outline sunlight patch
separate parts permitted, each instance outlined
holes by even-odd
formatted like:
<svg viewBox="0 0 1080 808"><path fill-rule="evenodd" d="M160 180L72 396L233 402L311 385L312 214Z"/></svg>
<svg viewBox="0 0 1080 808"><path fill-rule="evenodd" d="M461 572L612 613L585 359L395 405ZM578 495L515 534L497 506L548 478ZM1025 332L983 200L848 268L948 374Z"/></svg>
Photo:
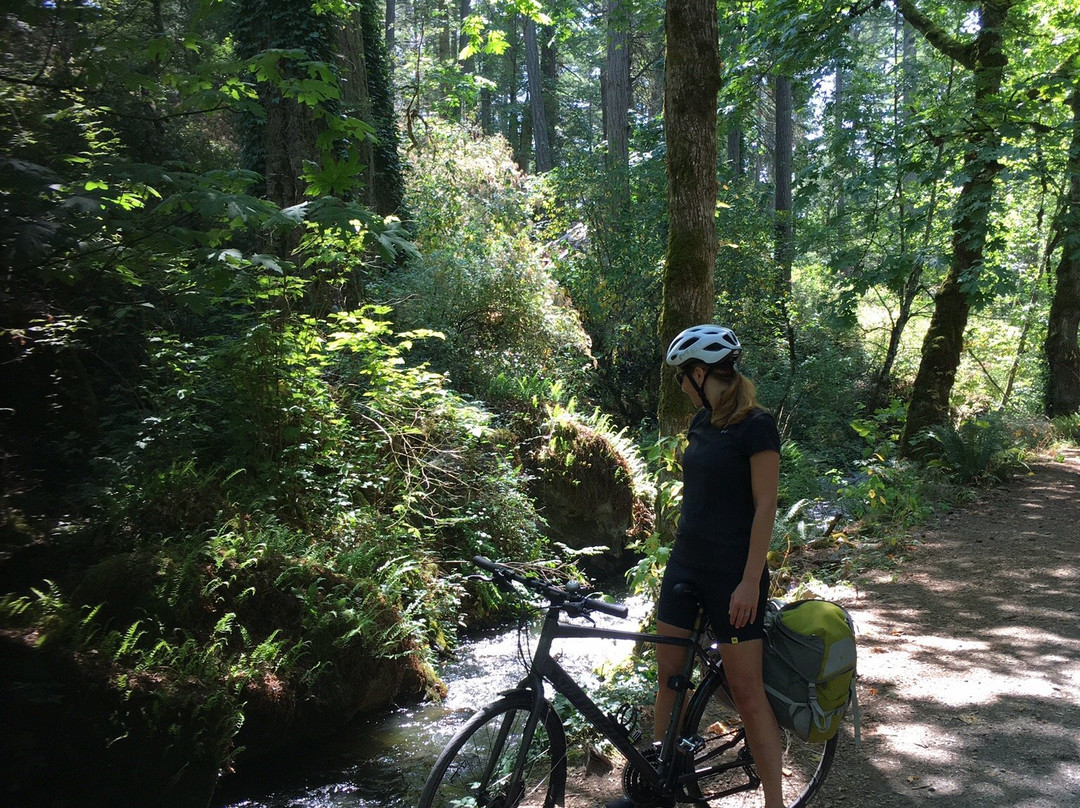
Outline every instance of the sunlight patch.
<svg viewBox="0 0 1080 808"><path fill-rule="evenodd" d="M933 764L959 766L965 761L963 742L959 736L946 731L941 727L927 724L910 722L901 725L881 726L877 733L883 743L883 747L913 763Z"/></svg>

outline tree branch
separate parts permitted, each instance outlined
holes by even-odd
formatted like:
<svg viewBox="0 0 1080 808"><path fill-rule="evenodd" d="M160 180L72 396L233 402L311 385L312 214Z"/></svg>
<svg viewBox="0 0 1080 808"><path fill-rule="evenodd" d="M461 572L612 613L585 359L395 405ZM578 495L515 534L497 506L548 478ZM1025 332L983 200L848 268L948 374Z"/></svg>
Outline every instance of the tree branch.
<svg viewBox="0 0 1080 808"><path fill-rule="evenodd" d="M896 4L905 20L917 30L922 33L931 46L946 56L958 62L969 69L976 69L976 55L974 43L964 43L954 38L948 34L926 15L920 11L914 0L896 0Z"/></svg>
<svg viewBox="0 0 1080 808"><path fill-rule="evenodd" d="M65 90L72 89L73 85L62 85L50 82L42 81L37 78L31 79L22 78L6 74L0 73L0 81L9 83L52 90ZM41 72L37 74L40 76Z"/></svg>

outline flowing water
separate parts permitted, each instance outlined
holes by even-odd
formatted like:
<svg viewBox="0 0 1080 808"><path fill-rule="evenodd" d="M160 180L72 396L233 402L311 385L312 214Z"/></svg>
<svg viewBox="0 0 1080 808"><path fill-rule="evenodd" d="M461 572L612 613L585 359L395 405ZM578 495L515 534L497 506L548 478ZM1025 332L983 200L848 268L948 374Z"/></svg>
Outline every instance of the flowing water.
<svg viewBox="0 0 1080 808"><path fill-rule="evenodd" d="M449 691L443 703L413 706L355 722L338 735L303 751L283 753L282 758L226 781L213 803L219 808L412 808L436 757L457 729L475 709L494 699L500 691L517 685L525 668L519 658L519 631L514 627L499 633L470 639L460 647L455 659L439 671ZM554 650L561 653L560 664L585 686L599 665L626 657L632 649L632 644L621 640L559 640ZM626 621L596 614L596 624L634 630L647 613L648 602L635 598L628 601L632 614Z"/></svg>

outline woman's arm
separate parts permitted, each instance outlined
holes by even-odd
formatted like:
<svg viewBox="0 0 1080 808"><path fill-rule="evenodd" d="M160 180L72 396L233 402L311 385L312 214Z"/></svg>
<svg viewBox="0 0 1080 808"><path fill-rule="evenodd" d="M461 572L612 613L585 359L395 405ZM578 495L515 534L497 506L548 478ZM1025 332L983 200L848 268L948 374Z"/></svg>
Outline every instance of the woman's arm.
<svg viewBox="0 0 1080 808"><path fill-rule="evenodd" d="M733 626L740 628L756 620L761 575L766 563L774 525L777 506L780 456L778 452L768 450L753 454L750 458L751 485L755 509L750 535L749 552L742 581L733 593L730 604L730 619Z"/></svg>

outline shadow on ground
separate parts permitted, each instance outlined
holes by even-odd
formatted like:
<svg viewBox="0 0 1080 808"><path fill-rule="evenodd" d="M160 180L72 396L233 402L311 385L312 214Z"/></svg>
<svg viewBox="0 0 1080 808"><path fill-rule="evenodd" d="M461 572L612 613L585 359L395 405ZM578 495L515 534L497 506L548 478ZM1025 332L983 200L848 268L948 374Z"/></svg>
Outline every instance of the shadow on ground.
<svg viewBox="0 0 1080 808"><path fill-rule="evenodd" d="M995 490L982 501L949 516L923 536L924 546L897 575L864 582L858 598L846 603L859 625L863 744L859 750L848 737L818 806L902 806L936 802L964 808L1073 808L1080 805L1080 481L1080 453L1070 453L1062 462L1041 462L1027 475Z"/></svg>

